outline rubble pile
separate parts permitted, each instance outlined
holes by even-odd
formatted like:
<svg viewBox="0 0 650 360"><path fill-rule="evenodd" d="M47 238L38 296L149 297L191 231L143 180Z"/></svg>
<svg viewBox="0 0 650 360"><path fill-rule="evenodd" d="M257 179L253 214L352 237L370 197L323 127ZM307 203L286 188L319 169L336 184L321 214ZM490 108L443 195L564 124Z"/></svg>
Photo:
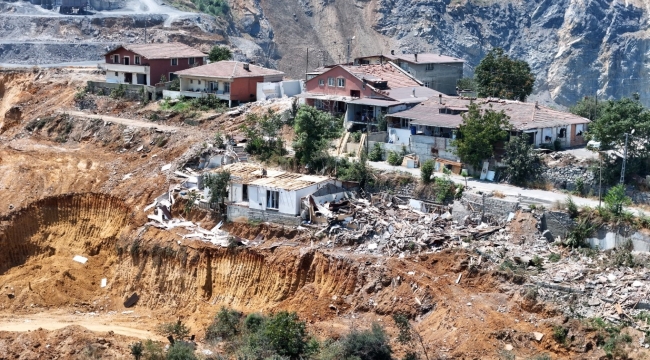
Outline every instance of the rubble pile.
<svg viewBox="0 0 650 360"><path fill-rule="evenodd" d="M329 221L324 229L317 232L316 237L321 233L328 234L332 245L359 245L354 252L384 253L390 256L396 255L403 257L408 253L413 253L425 251L437 251L445 247L458 245L464 242L482 238L499 230L502 226L495 223L491 225L481 223L475 226L469 222L462 224L454 222L446 206L433 205L435 211L427 213L412 208L408 201L386 193L380 193L371 195L371 200L352 198L336 203L326 203L321 211L327 211Z"/></svg>
<svg viewBox="0 0 650 360"><path fill-rule="evenodd" d="M576 159L574 155L558 152L545 155L544 159L547 165L544 169L543 176L548 182L552 183L555 188L564 189L571 191L577 190L578 183L582 182L583 191L587 191L595 184L594 173L589 168L590 165L588 159Z"/></svg>

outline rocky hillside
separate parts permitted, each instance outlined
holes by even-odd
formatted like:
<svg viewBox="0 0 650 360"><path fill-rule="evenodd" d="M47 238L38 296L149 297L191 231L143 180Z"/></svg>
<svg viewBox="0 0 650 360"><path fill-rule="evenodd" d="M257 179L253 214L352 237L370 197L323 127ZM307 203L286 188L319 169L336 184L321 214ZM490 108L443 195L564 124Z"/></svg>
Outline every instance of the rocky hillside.
<svg viewBox="0 0 650 360"><path fill-rule="evenodd" d="M294 76L302 76L306 63L306 48L310 48L309 67L317 66L321 57L327 62L345 60L347 38L356 37L352 44L352 56L365 55L382 51L432 51L467 59L466 73L470 74L487 51L493 47L503 47L510 55L529 61L537 77L535 99L570 106L583 96L594 95L597 89L601 98L617 98L639 92L645 105L650 105L649 75L650 33L648 29L648 4L634 1L572 0L492 1L382 0L231 0L234 27L245 36L267 45L265 50L278 61L277 66Z"/></svg>

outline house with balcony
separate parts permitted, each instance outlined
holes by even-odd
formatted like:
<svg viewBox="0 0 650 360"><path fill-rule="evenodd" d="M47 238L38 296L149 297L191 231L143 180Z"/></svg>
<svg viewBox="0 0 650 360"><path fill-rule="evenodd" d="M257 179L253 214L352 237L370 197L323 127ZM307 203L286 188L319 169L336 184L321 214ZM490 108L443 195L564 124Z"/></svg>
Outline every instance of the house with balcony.
<svg viewBox="0 0 650 360"><path fill-rule="evenodd" d="M534 103L523 102L489 98L485 99L477 99L453 97L440 97L436 99L431 99L407 110L391 114L387 117L388 137L386 148L391 150L396 146L405 146L419 157L420 162L430 159L436 160L436 169L447 167L459 173L462 166L453 146L453 142L459 134L458 130L463 121L462 114L466 112L471 104L475 104L484 111L489 109L498 112L503 111L508 117L512 127L511 136L527 135L530 143L537 147L551 147L556 142L564 148L580 146L585 145L584 135L590 120L573 114L556 110Z"/></svg>
<svg viewBox="0 0 650 360"><path fill-rule="evenodd" d="M105 59L106 83L141 85L153 86L158 83L173 80L177 72L205 64L207 55L202 52L182 43L174 42L170 43L125 44L104 54Z"/></svg>
<svg viewBox="0 0 650 360"><path fill-rule="evenodd" d="M307 104L339 116L343 116L346 128L351 131L359 129L366 130L368 126L376 127L381 116L404 110L430 98L442 96L439 92L425 87L417 80L396 65L390 62L381 64L352 66L353 65L337 65L326 68L319 74L314 73L312 78L306 81L304 93L297 96L304 99Z"/></svg>
<svg viewBox="0 0 650 360"><path fill-rule="evenodd" d="M361 57L355 59L355 65L372 64L382 64L388 62L392 62L421 82L424 86L448 95L457 95L456 89L457 83L463 76L463 69L465 61L461 59L445 55L428 53L398 54L393 50L390 54L384 54Z"/></svg>
<svg viewBox="0 0 650 360"><path fill-rule="evenodd" d="M180 80L180 91L164 91L163 96L172 98L183 97L199 97L214 96L221 100L228 101L229 106L235 103L257 101L257 83L271 83L283 81L284 72L243 62L233 61L220 61L183 70L176 73Z"/></svg>

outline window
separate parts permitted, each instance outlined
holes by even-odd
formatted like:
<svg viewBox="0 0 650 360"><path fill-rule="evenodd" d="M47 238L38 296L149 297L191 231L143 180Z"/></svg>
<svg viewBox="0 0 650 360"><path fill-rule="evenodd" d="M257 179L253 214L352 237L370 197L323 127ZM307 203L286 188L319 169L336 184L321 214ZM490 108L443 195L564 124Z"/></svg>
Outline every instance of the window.
<svg viewBox="0 0 650 360"><path fill-rule="evenodd" d="M577 124L576 127L576 136L582 136L583 134L584 128L584 124Z"/></svg>
<svg viewBox="0 0 650 360"><path fill-rule="evenodd" d="M130 58L127 56L125 56L123 60L124 60L124 65L130 65Z"/></svg>
<svg viewBox="0 0 650 360"><path fill-rule="evenodd" d="M242 201L246 202L249 201L248 192L248 186L247 184L243 184L242 187Z"/></svg>
<svg viewBox="0 0 650 360"><path fill-rule="evenodd" d="M116 54L114 55L113 56L113 63L119 64L120 63L119 56L120 55Z"/></svg>
<svg viewBox="0 0 650 360"><path fill-rule="evenodd" d="M188 64L190 65L194 65L195 63L195 58L188 58Z"/></svg>
<svg viewBox="0 0 650 360"><path fill-rule="evenodd" d="M141 64L141 60L140 56L135 56L134 59L134 64L139 65Z"/></svg>
<svg viewBox="0 0 650 360"><path fill-rule="evenodd" d="M230 93L230 84L229 82L225 82L224 85L224 94L226 94Z"/></svg>
<svg viewBox="0 0 650 360"><path fill-rule="evenodd" d="M334 78L332 77L328 77L328 86L333 86L331 87L335 86Z"/></svg>
<svg viewBox="0 0 650 360"><path fill-rule="evenodd" d="M279 207L279 192L277 191L273 191L267 190L267 208L272 209L278 209Z"/></svg>
<svg viewBox="0 0 650 360"><path fill-rule="evenodd" d="M431 86L430 82L424 82L424 86L428 88L431 88Z"/></svg>
<svg viewBox="0 0 650 360"><path fill-rule="evenodd" d="M201 85L201 81L199 80L198 79L198 84Z"/></svg>
<svg viewBox="0 0 650 360"><path fill-rule="evenodd" d="M114 73L116 77L118 76L118 72L116 72Z"/></svg>
<svg viewBox="0 0 650 360"><path fill-rule="evenodd" d="M319 86L324 86L325 84L325 83L324 79L319 79L318 82Z"/></svg>
<svg viewBox="0 0 650 360"><path fill-rule="evenodd" d="M173 66L177 66L178 64L178 59L176 58L172 58L171 61L171 65Z"/></svg>
<svg viewBox="0 0 650 360"><path fill-rule="evenodd" d="M190 84L193 84L193 79L190 79Z"/></svg>
<svg viewBox="0 0 650 360"><path fill-rule="evenodd" d="M430 71L434 70L434 64L429 63L431 64L426 64L426 68L425 69L426 71Z"/></svg>
<svg viewBox="0 0 650 360"><path fill-rule="evenodd" d="M339 78L338 77L337 82L338 87L345 87L345 79L343 78Z"/></svg>

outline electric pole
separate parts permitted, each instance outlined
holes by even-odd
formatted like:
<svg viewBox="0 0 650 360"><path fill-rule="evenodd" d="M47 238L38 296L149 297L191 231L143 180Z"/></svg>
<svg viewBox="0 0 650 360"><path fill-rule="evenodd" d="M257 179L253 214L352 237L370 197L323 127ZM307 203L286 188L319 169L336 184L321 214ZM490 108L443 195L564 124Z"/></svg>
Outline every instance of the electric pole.
<svg viewBox="0 0 650 360"><path fill-rule="evenodd" d="M627 152L628 140L628 133L625 133L625 144L623 158L622 168L621 173L620 184L624 184L625 171L626 163Z"/></svg>

